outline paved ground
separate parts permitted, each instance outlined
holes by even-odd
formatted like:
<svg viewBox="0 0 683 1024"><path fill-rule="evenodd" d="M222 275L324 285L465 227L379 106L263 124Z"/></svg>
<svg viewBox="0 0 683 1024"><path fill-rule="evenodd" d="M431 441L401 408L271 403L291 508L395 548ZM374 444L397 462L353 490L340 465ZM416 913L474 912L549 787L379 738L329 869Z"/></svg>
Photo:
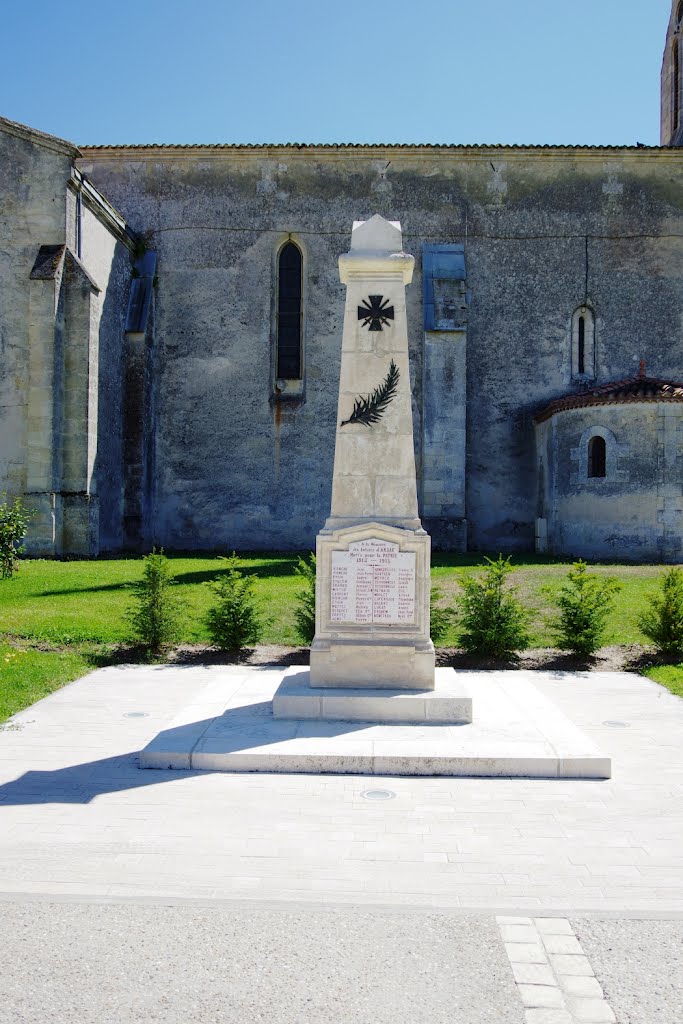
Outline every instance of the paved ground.
<svg viewBox="0 0 683 1024"><path fill-rule="evenodd" d="M578 1019L562 1009L526 1008L504 969L504 942L496 933L495 913L568 918L620 1024L669 1024L680 1019L681 977L675 971L683 907L683 876L680 859L683 818L683 702L636 675L552 677L539 688L613 757L614 777L606 782L405 778L368 781L358 777L233 775L138 770L135 755L167 721L221 674L245 673L238 667L105 669L86 677L24 712L0 732L0 886L3 935L22 936L28 954L14 961L15 971L0 972L0 1021L87 1021L67 953L83 961L99 999L110 993L92 1019L173 1021L178 1007L187 1021L298 1020L380 1021L374 1000L380 988L397 991L385 953L395 949L403 977L415 970L402 998L408 1020L441 1020L443 1009L473 984L481 996L449 1019L460 1022L523 1020L533 1024L564 1024ZM253 992L254 1008L226 1010L225 989L233 984L218 958L220 952ZM300 1000L304 990L335 991L320 972L333 962L344 1005L336 1014L329 999L307 1009ZM281 938L271 988L260 953L269 934ZM302 958L301 985L285 982L295 949L315 949L322 959ZM351 921L364 914L371 927L329 928L324 909L332 907ZM388 801L367 801L363 792L380 784L395 795ZM434 995L430 1016L418 1017L413 1006L429 1007L421 981ZM367 981L366 1002L352 1001L353 993ZM655 980L658 951L668 981ZM143 973L153 956L158 982ZM401 1020L396 1004L388 1003L392 1019ZM360 959L347 958L354 943ZM297 912L288 926L281 915Z"/></svg>
<svg viewBox="0 0 683 1024"><path fill-rule="evenodd" d="M599 977L606 996L620 1024L680 1024L683 1020L683 921L611 920L582 919L571 922L595 973Z"/></svg>
<svg viewBox="0 0 683 1024"><path fill-rule="evenodd" d="M118 1024L125 1022L263 1021L278 1024L358 1022L369 1024L452 1024L455 1020L481 1024L523 1024L524 1015L494 919L437 915L374 914L343 909L331 912L124 905L1 904L1 932L14 938L4 949L0 986L0 1021L66 1024ZM54 950L46 971L45 947Z"/></svg>

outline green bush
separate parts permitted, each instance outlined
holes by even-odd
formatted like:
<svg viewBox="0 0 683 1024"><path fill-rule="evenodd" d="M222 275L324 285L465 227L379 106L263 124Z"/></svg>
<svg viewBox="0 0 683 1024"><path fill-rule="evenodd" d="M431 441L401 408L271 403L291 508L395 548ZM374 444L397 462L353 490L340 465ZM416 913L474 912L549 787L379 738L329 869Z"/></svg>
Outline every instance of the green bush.
<svg viewBox="0 0 683 1024"><path fill-rule="evenodd" d="M238 652L258 642L263 632L264 624L257 608L254 592L255 582L253 576L245 576L238 568L238 560L234 551L231 557L223 559L226 563L226 571L215 580L208 584L217 596L217 601L209 611L206 619L208 631L213 643L221 649Z"/></svg>
<svg viewBox="0 0 683 1024"><path fill-rule="evenodd" d="M662 576L659 592L649 596L649 607L639 619L639 627L644 634L666 658L677 661L683 658L683 570L677 567L672 567Z"/></svg>
<svg viewBox="0 0 683 1024"><path fill-rule="evenodd" d="M26 551L23 542L28 526L35 512L25 508L20 498L15 498L13 502L9 502L5 493L0 496L0 578L9 578L18 570L18 557Z"/></svg>
<svg viewBox="0 0 683 1024"><path fill-rule="evenodd" d="M298 591L295 598L296 606L294 613L297 633L304 644L309 645L313 642L315 634L316 577L316 556L311 552L308 557L308 561L299 556L294 571L304 586Z"/></svg>
<svg viewBox="0 0 683 1024"><path fill-rule="evenodd" d="M441 644L445 639L452 623L456 617L454 609L450 607L446 607L436 604L443 598L443 592L439 587L433 586L430 592L430 635L432 642L436 645Z"/></svg>
<svg viewBox="0 0 683 1024"><path fill-rule="evenodd" d="M559 608L559 614L550 622L558 647L587 657L600 647L613 604L613 597L621 588L621 584L613 577L602 577L587 572L587 564L579 559L568 572L563 585L555 600Z"/></svg>
<svg viewBox="0 0 683 1024"><path fill-rule="evenodd" d="M179 622L183 606L174 593L172 589L176 582L171 572L171 565L162 548L158 553L155 548L144 559L143 579L134 585L136 606L128 612L128 618L133 628L134 638L156 655L178 638L180 630Z"/></svg>
<svg viewBox="0 0 683 1024"><path fill-rule="evenodd" d="M465 575L461 578L462 592L455 600L458 613L459 643L468 653L509 658L517 651L524 650L529 646L530 638L526 628L528 614L516 598L514 588L505 588L505 579L513 570L509 560L500 555L497 560L485 558L486 566L483 573L477 576Z"/></svg>

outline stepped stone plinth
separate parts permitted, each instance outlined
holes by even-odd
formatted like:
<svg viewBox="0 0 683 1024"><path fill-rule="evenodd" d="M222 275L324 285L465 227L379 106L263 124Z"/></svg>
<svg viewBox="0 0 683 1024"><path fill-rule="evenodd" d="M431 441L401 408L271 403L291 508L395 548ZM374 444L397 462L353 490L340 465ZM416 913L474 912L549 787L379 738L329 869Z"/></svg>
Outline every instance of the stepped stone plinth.
<svg viewBox="0 0 683 1024"><path fill-rule="evenodd" d="M464 684L451 669L436 669L437 684L434 689L425 689L354 687L313 687L310 682L310 672L293 667L287 671L273 698L273 716L279 719L362 721L372 723L383 722L433 724L465 724L472 721L472 699Z"/></svg>

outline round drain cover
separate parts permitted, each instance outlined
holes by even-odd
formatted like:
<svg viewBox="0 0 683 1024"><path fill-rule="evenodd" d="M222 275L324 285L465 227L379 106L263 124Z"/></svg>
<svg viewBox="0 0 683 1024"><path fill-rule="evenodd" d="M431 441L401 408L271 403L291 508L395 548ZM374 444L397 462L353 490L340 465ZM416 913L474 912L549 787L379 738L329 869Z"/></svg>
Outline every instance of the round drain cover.
<svg viewBox="0 0 683 1024"><path fill-rule="evenodd" d="M362 797L368 800L377 801L383 801L393 799L396 795L393 791L386 789L374 789L372 790L367 790L361 793Z"/></svg>
<svg viewBox="0 0 683 1024"><path fill-rule="evenodd" d="M148 713L140 711L131 711L133 712L124 713L123 717L130 718L134 718L149 717Z"/></svg>
<svg viewBox="0 0 683 1024"><path fill-rule="evenodd" d="M625 722L617 720L605 720L602 724L609 727L620 728L626 728L630 727L630 723Z"/></svg>

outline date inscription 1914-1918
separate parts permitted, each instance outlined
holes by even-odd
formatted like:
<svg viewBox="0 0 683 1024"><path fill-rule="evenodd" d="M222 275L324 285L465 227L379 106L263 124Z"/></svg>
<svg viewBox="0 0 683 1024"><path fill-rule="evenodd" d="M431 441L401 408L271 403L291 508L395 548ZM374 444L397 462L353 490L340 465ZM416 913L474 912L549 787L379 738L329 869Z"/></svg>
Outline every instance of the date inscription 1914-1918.
<svg viewBox="0 0 683 1024"><path fill-rule="evenodd" d="M362 299L362 305L357 307L358 311L358 319L363 321L363 326L369 326L369 331L381 331L383 326L389 326L390 321L394 319L394 307L388 305L389 300L380 295L370 295L368 300Z"/></svg>

